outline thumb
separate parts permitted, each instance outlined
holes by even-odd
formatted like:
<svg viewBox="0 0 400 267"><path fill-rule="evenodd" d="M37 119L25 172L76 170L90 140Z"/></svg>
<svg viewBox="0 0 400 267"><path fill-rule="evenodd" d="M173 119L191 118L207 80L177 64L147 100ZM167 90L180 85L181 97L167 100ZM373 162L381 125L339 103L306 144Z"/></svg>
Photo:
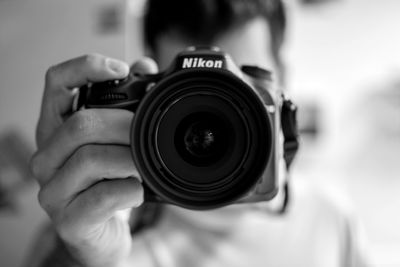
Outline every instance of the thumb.
<svg viewBox="0 0 400 267"><path fill-rule="evenodd" d="M131 73L132 73L139 76L144 75L150 74L154 74L158 73L158 67L156 62L152 59L148 57L145 57L135 62L130 68Z"/></svg>

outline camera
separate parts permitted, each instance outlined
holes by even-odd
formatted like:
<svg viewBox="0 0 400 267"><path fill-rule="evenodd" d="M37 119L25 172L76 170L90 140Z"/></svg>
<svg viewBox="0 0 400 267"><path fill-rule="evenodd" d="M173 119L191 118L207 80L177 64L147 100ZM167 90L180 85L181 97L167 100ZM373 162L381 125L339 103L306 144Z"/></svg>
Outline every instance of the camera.
<svg viewBox="0 0 400 267"><path fill-rule="evenodd" d="M131 72L125 79L89 84L80 88L77 100L77 108L115 108L126 109L135 113L131 128L130 137L131 149L133 161L142 179L145 190L145 201L167 203L198 210L218 208L229 204L264 201L271 200L278 192L278 165L279 153L282 153L282 144L279 140L280 130L280 112L282 104L282 96L271 85L271 72L255 66L237 67L229 55L215 47L191 47L177 55L168 69L157 74L147 75L139 75Z"/></svg>

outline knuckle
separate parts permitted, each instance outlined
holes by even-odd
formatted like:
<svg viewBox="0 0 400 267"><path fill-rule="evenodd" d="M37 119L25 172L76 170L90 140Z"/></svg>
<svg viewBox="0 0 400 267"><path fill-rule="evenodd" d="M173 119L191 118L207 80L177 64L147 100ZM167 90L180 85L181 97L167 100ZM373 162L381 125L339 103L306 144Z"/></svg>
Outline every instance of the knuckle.
<svg viewBox="0 0 400 267"><path fill-rule="evenodd" d="M73 238L76 234L76 230L72 222L72 221L67 218L63 217L58 219L54 222L59 236L62 240L70 240L75 238Z"/></svg>
<svg viewBox="0 0 400 267"><path fill-rule="evenodd" d="M67 130L73 138L86 138L94 134L96 134L99 129L102 122L100 118L94 110L89 109L80 111L74 113L72 117L68 120Z"/></svg>
<svg viewBox="0 0 400 267"><path fill-rule="evenodd" d="M58 65L53 65L48 68L45 75L45 80L46 84L53 84L55 80L56 75L58 71Z"/></svg>
<svg viewBox="0 0 400 267"><path fill-rule="evenodd" d="M94 188L93 193L90 198L89 202L92 206L96 206L102 209L106 209L111 208L113 207L115 202L114 200L116 196L115 197L115 192L112 191L110 187L106 185L106 182L102 182L104 183L100 183Z"/></svg>
<svg viewBox="0 0 400 267"><path fill-rule="evenodd" d="M98 66L103 64L104 62L104 57L99 54L95 53L90 53L92 54L88 54L83 57L86 65L92 68L98 67Z"/></svg>
<svg viewBox="0 0 400 267"><path fill-rule="evenodd" d="M132 202L134 208L135 207L139 207L144 201L144 190L142 186L139 186L135 191Z"/></svg>
<svg viewBox="0 0 400 267"><path fill-rule="evenodd" d="M90 170L96 167L96 163L99 156L97 146L93 145L85 145L81 147L80 147L74 155L73 158L75 166L82 169L90 169Z"/></svg>
<svg viewBox="0 0 400 267"><path fill-rule="evenodd" d="M50 214L52 211L52 207L51 202L49 198L49 195L46 189L46 187L42 187L44 188L41 188L38 194L38 201L40 205L44 210Z"/></svg>
<svg viewBox="0 0 400 267"><path fill-rule="evenodd" d="M56 226L57 232L59 237L63 240L68 240L69 237L70 239L71 231L69 226L68 228L68 224L62 221L61 221L56 224Z"/></svg>
<svg viewBox="0 0 400 267"><path fill-rule="evenodd" d="M37 153L33 155L29 163L29 165L31 173L36 179L42 175L42 166L41 161L39 155Z"/></svg>
<svg viewBox="0 0 400 267"><path fill-rule="evenodd" d="M46 201L47 201L46 198L45 194L43 189L41 189L38 194L38 201L41 207L44 208Z"/></svg>
<svg viewBox="0 0 400 267"><path fill-rule="evenodd" d="M142 186L143 185L140 185L137 190L136 195L138 200L139 206L144 200L144 190Z"/></svg>

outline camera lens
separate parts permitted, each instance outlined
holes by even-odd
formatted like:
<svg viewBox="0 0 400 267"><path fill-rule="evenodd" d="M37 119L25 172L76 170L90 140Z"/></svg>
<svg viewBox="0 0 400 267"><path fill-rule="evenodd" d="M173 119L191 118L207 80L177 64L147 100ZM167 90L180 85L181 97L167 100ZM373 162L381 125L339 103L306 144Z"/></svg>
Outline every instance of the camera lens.
<svg viewBox="0 0 400 267"><path fill-rule="evenodd" d="M191 125L187 131L186 130L184 141L186 150L190 152L194 156L200 158L204 158L208 157L214 153L216 145L215 140L215 129L209 125L204 122L198 122Z"/></svg>
<svg viewBox="0 0 400 267"><path fill-rule="evenodd" d="M244 196L254 187L264 171L270 157L272 146L272 127L262 100L249 85L228 71L188 69L176 72L156 84L140 103L135 115L131 130L131 143L132 155L139 172L147 188L163 201L192 209L209 209L223 206Z"/></svg>
<svg viewBox="0 0 400 267"><path fill-rule="evenodd" d="M191 114L182 120L178 126L175 135L175 145L178 152L183 159L190 164L197 166L206 166L214 163L220 160L227 151L227 147L229 142L229 127L223 120L214 114L206 112L199 112Z"/></svg>
<svg viewBox="0 0 400 267"><path fill-rule="evenodd" d="M172 101L162 108L162 112L155 121L154 144L155 151L154 160L160 163L163 170L172 177L167 180L177 187L182 186L200 192L204 186L211 188L215 184L223 183L230 179L232 174L240 169L243 159L246 155L249 144L249 130L240 111L228 97L199 87L194 94L187 92L182 95L174 97Z"/></svg>

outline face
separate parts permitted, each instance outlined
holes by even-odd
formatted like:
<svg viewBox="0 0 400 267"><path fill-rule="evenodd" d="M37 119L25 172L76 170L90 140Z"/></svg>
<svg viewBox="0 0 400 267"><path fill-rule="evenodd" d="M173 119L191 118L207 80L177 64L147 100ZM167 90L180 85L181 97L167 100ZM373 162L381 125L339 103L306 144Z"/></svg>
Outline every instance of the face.
<svg viewBox="0 0 400 267"><path fill-rule="evenodd" d="M235 28L227 32L212 43L206 45L211 45L219 47L230 55L237 65L256 65L270 70L277 76L275 80L279 80L279 76L278 69L273 59L271 45L271 38L267 21L262 18L256 18L243 25ZM196 43L196 41L190 40L175 31L168 31L157 38L156 52L154 56L161 71L167 68L177 54L189 46L198 45L204 45L201 43Z"/></svg>
<svg viewBox="0 0 400 267"><path fill-rule="evenodd" d="M256 65L270 70L274 75L274 81L280 80L280 74L272 56L271 39L267 22L262 18L255 18L243 26L235 28L221 36L211 44L206 44L219 47L230 55L237 65ZM239 216L260 206L258 202L257 204L246 204L232 205L216 210L199 212L195 211L186 210L176 207L170 207L174 212L178 213L194 224L200 224L216 228L225 228L230 225ZM186 38L177 32L170 31L158 37L154 58L159 65L160 70L167 69L176 55L187 47L195 45L202 45ZM272 205L270 200L267 205Z"/></svg>

